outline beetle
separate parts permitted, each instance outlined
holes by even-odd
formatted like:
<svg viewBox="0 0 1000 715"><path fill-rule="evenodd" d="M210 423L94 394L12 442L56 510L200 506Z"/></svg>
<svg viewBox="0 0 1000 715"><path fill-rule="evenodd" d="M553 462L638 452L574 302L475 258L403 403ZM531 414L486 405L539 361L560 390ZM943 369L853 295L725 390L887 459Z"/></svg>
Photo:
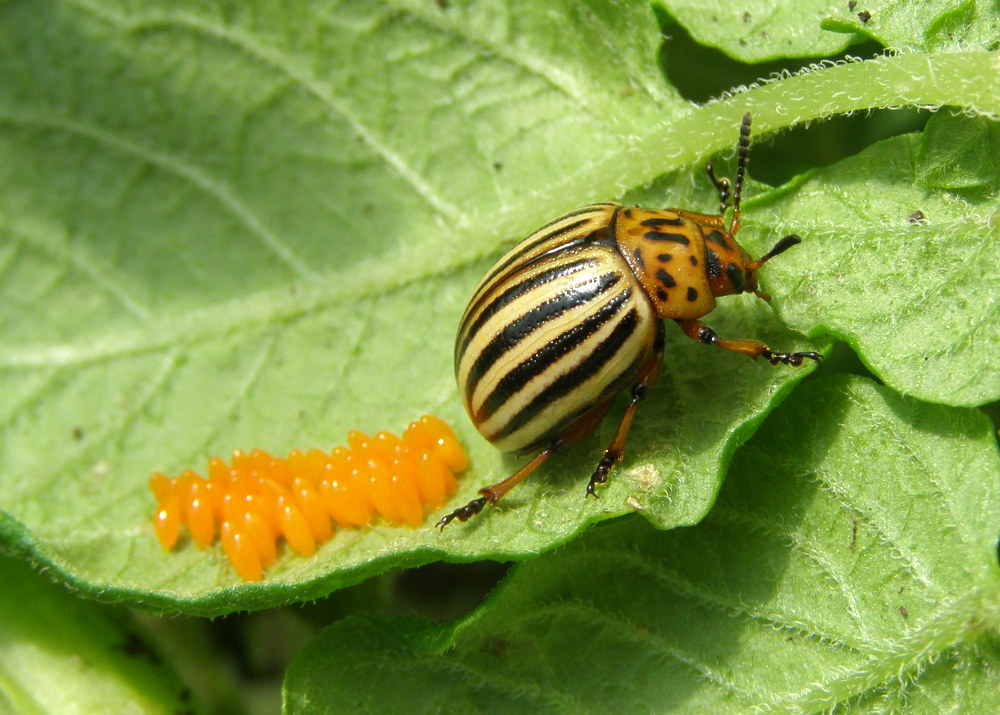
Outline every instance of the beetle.
<svg viewBox="0 0 1000 715"><path fill-rule="evenodd" d="M586 494L591 496L623 455L625 442L637 407L659 376L664 352L664 319L674 320L689 338L775 364L798 366L806 359L820 361L818 352L778 353L758 339L723 339L699 319L715 309L717 297L750 291L765 301L771 298L758 288L757 272L764 263L802 240L797 234L786 235L766 254L754 260L734 239L740 228L741 191L749 155L751 114L743 115L737 149L737 175L732 197L733 213L727 229L724 218L732 186L727 178L716 179L711 163L705 168L720 197L720 213L714 216L677 209L653 210L602 202L570 211L537 230L501 258L478 283L461 320L454 355L457 384L467 412L481 434L502 451L536 455L512 475L480 490L480 497L444 516L436 525L442 528L456 519L466 521L529 476L554 453L581 441L600 424L618 393L631 384L631 401L588 483Z"/></svg>

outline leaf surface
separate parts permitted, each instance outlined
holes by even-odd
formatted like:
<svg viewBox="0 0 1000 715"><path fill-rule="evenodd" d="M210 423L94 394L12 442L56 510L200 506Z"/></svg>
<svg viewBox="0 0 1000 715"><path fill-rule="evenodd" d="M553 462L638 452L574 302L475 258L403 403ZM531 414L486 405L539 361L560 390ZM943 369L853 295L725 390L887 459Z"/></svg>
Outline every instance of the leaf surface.
<svg viewBox="0 0 1000 715"><path fill-rule="evenodd" d="M261 447L276 453L342 443L349 429L397 431L422 412L435 412L457 426L475 464L450 509L518 466L479 439L457 405L450 363L454 329L473 285L501 250L552 217L589 201L620 197L667 173L682 190L657 199L711 212L717 200L701 174L707 158L732 147L741 115L751 110L757 137L824 116L874 107L955 105L984 116L1000 114L997 54L973 50L881 58L819 69L693 107L664 81L656 63L662 37L651 8L643 3L565 3L543 11L535 3L312 3L292 9L267 3L11 2L0 5L0 340L0 537L7 548L43 564L88 595L212 615L311 598L387 569L435 560L521 557L564 543L594 521L638 508L660 526L694 523L710 507L731 454L803 372L770 369L671 336L663 382L640 414L627 461L599 500L583 500L582 487L613 425L523 487L485 521L443 534L387 528L340 532L312 560L284 556L264 584L239 585L218 547L161 552L149 523L155 505L145 480L153 470L203 469L208 456ZM762 304L736 299L710 317L719 334L766 339L788 350L809 348ZM790 216L753 228L750 211L742 240L756 251L776 239L775 231L810 233ZM776 261L765 277L783 314L810 333L824 316L795 319ZM938 344L955 339L962 321L935 324ZM856 235L852 217L843 216L832 245ZM873 367L886 345L866 344ZM915 284L937 266L918 265Z"/></svg>
<svg viewBox="0 0 1000 715"><path fill-rule="evenodd" d="M660 533L636 517L605 523L561 550L515 567L506 581L478 611L452 628L404 621L355 619L333 626L297 656L285 679L285 704L288 711L315 712L312 702L342 702L356 708L393 712L429 712L453 708L476 712L517 712L527 707L566 712L622 710L700 712L771 710L806 713L837 707L864 712L910 711L989 710L1000 706L1000 662L997 539L1000 520L1000 458L990 422L976 411L937 406L902 397L863 378L836 376L801 384L794 397L775 410L735 458L716 507L699 526Z"/></svg>
<svg viewBox="0 0 1000 715"><path fill-rule="evenodd" d="M0 707L4 712L38 715L72 712L131 712L155 714L194 712L190 698L174 672L147 643L136 627L109 607L83 601L23 563L7 556L0 556Z"/></svg>
<svg viewBox="0 0 1000 715"><path fill-rule="evenodd" d="M785 192L775 192L762 208L755 205L751 220L792 228L807 239L786 259L768 266L770 285L780 286L782 316L795 328L810 335L834 335L849 342L870 369L899 392L948 405L980 405L1000 398L1000 360L996 348L1000 341L1000 203L996 176L963 192L920 187L914 168L928 141L939 144L954 166L966 149L957 141L945 150L933 136L905 136L882 142L854 157L796 180Z"/></svg>

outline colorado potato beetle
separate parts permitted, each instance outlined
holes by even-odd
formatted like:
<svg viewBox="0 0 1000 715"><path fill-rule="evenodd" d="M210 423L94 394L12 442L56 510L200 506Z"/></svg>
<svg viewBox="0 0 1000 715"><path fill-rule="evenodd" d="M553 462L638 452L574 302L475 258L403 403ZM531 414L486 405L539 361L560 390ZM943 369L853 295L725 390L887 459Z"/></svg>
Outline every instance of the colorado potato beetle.
<svg viewBox="0 0 1000 715"><path fill-rule="evenodd" d="M710 163L706 170L720 197L720 215L706 215L678 209L651 210L604 202L576 209L538 229L500 259L479 282L461 320L454 355L457 384L467 412L482 436L504 451L536 454L527 464L506 479L479 490L482 496L443 517L437 524L442 528L457 518L463 522L493 504L547 460L555 452L579 442L598 426L619 392L631 384L631 400L610 443L590 479L586 493L591 496L620 459L636 408L659 376L664 348L663 319L673 319L690 338L756 359L762 356L772 364L801 365L804 359L819 360L817 352L778 353L756 339L723 339L699 319L715 309L717 297L750 291L765 301L771 299L757 287L757 272L764 263L802 240L794 233L783 238L764 256L754 260L734 239L740 228L741 191L749 154L751 115L743 116L737 148L738 161L731 219L727 230L724 219L730 192L729 179L717 179Z"/></svg>

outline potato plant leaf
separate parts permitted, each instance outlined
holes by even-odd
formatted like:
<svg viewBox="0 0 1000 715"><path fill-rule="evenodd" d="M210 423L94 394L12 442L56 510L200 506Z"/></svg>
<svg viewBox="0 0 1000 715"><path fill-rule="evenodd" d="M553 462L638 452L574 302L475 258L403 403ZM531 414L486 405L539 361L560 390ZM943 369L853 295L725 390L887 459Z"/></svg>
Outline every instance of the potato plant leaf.
<svg viewBox="0 0 1000 715"><path fill-rule="evenodd" d="M639 2L581 4L417 2L223 5L159 0L59 2L41 0L0 5L0 517L3 547L41 564L88 596L213 615L312 598L392 568L440 559L512 558L536 554L569 540L593 522L637 509L661 527L695 523L710 508L732 452L804 373L755 364L671 336L664 380L641 414L626 463L599 500L583 500L582 487L611 426L523 487L484 521L444 533L387 527L340 532L310 560L285 554L263 584L241 585L217 546L201 551L188 542L164 555L149 525L155 504L145 482L150 472L203 468L209 456L239 449L332 448L353 428L398 430L423 411L435 412L457 426L475 465L450 509L517 465L485 444L461 414L450 368L454 329L470 290L497 252L555 215L590 201L620 197L667 173L700 186L697 210L712 210L716 200L701 174L707 157L732 150L741 114L752 111L756 137L834 114L880 107L951 105L981 116L1000 116L997 54L978 49L890 56L813 69L694 107L665 81L656 60L663 37L651 7ZM811 215L828 221L828 235L795 217L753 219L749 203L742 240L756 251L782 230L823 237L788 253L789 267L811 259L818 287L841 282L843 292L871 284L883 268L878 259L846 278L809 253L855 240L857 215L825 209ZM797 336L761 302L734 298L710 318L721 334L763 338L787 349L826 348ZM764 278L783 317L819 337L826 314L794 315L794 295L776 260ZM956 301L947 319L923 326L937 346L962 338L966 318L981 319L981 307ZM898 345L856 342L876 372ZM901 391L924 389L925 373L912 371L891 383ZM916 264L909 285L924 285L940 265ZM964 369L983 371L983 352L958 351ZM814 20L789 13L784 22L813 28ZM959 395L964 405L981 400L982 391ZM780 191L781 200L795 201L795 183ZM754 186L763 208L775 202Z"/></svg>
<svg viewBox="0 0 1000 715"><path fill-rule="evenodd" d="M735 458L714 510L697 526L662 533L634 516L603 524L565 548L518 566L482 607L456 625L424 630L410 621L354 619L335 625L297 655L285 678L285 705L288 712L323 712L316 703L342 703L349 709L391 712L523 712L526 708L552 711L745 712L753 710L810 713L834 708L860 712L992 711L1000 706L1000 566L996 556L1000 529L1000 456L990 422L978 411L933 405L899 395L866 379L840 375L808 382L772 413Z"/></svg>

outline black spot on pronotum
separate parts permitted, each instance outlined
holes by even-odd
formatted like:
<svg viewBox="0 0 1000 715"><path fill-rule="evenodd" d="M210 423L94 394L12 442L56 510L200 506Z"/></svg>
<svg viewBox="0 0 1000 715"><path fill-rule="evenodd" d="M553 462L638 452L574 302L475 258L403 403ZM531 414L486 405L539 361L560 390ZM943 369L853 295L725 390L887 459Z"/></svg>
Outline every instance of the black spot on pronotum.
<svg viewBox="0 0 1000 715"><path fill-rule="evenodd" d="M671 275L666 272L663 268L657 269L656 276L657 280L664 286L668 288L676 286L676 282Z"/></svg>
<svg viewBox="0 0 1000 715"><path fill-rule="evenodd" d="M710 249L706 249L706 259L708 275L713 279L721 276L722 274L721 264L717 254Z"/></svg>
<svg viewBox="0 0 1000 715"><path fill-rule="evenodd" d="M693 302L697 300L698 296L698 291L693 287L688 287L687 292L687 299L689 302Z"/></svg>
<svg viewBox="0 0 1000 715"><path fill-rule="evenodd" d="M697 266L698 264L698 258L693 255L689 255L689 260L692 266Z"/></svg>
<svg viewBox="0 0 1000 715"><path fill-rule="evenodd" d="M653 218L642 221L640 225L650 227L657 227L666 225L675 226L683 225L685 223L684 219L678 217L678 218L669 219L663 218Z"/></svg>
<svg viewBox="0 0 1000 715"><path fill-rule="evenodd" d="M689 245L689 239L685 236L681 234L653 231L651 231L644 234L644 238L655 241L670 241L685 245Z"/></svg>
<svg viewBox="0 0 1000 715"><path fill-rule="evenodd" d="M745 277L743 272L735 263L729 263L726 268L726 273L729 280L737 292L743 292Z"/></svg>
<svg viewBox="0 0 1000 715"><path fill-rule="evenodd" d="M714 243L724 249L728 251L734 250L732 246L725 238L722 233L716 230L712 230L705 235L705 239Z"/></svg>
<svg viewBox="0 0 1000 715"><path fill-rule="evenodd" d="M629 208L625 208L623 211L624 216L627 218L631 218L632 214L632 210Z"/></svg>
<svg viewBox="0 0 1000 715"><path fill-rule="evenodd" d="M644 270L645 266L641 251L639 248L635 248L633 252L633 256L640 270Z"/></svg>

